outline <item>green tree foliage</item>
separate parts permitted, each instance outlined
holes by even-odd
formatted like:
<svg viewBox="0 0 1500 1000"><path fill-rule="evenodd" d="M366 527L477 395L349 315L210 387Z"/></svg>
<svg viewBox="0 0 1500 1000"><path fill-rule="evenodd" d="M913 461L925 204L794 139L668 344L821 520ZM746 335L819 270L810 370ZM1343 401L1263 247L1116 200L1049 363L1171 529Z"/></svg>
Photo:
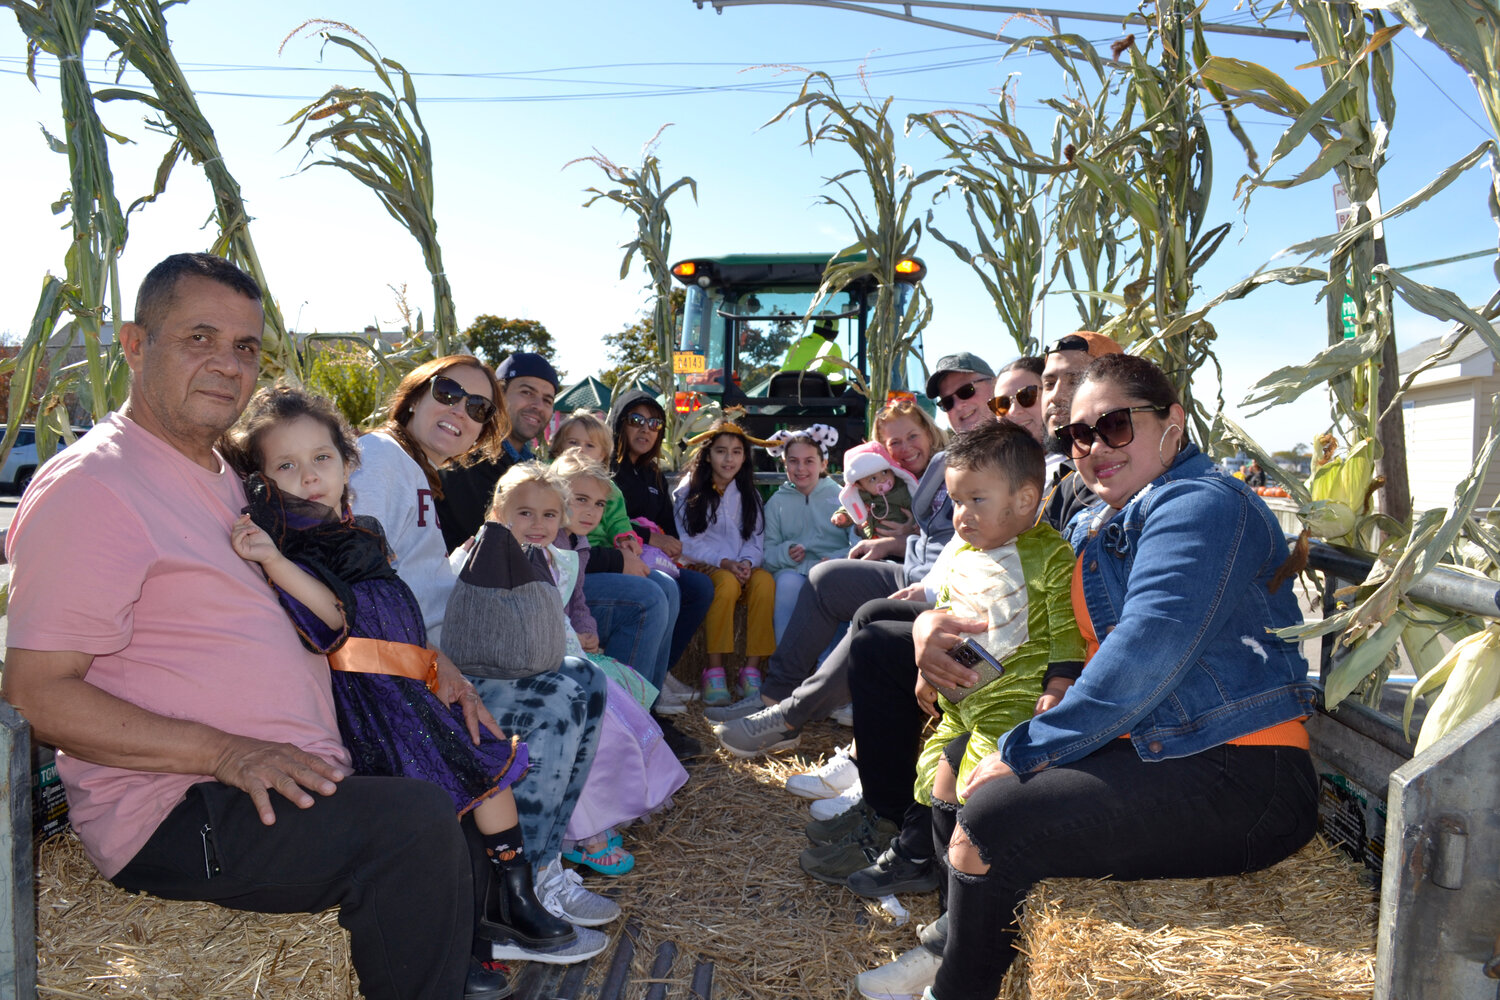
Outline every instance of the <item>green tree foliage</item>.
<svg viewBox="0 0 1500 1000"><path fill-rule="evenodd" d="M306 385L309 390L332 400L356 429L369 429L375 425L389 393L396 386L390 374L370 356L368 351L353 343L345 341L328 341L319 345L313 353L307 372Z"/></svg>
<svg viewBox="0 0 1500 1000"><path fill-rule="evenodd" d="M801 331L801 323L795 320L782 319L773 321L742 324L737 368L743 388L748 389L767 378L781 367L780 363L786 357L791 345L798 337Z"/></svg>
<svg viewBox="0 0 1500 1000"><path fill-rule="evenodd" d="M543 324L532 319L509 319L481 313L461 335L469 349L492 365L497 365L511 354L519 351L537 353L551 360L555 357L556 348L552 337Z"/></svg>

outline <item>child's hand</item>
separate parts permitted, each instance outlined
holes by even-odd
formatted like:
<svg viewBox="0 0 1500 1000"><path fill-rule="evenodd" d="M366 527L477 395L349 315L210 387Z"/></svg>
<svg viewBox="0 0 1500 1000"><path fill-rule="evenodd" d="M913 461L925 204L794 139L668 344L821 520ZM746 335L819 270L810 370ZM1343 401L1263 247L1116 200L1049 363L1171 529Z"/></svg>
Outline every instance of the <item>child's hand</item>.
<svg viewBox="0 0 1500 1000"><path fill-rule="evenodd" d="M1058 704L1066 692L1075 682L1071 679L1059 677L1054 677L1046 686L1044 692L1036 704L1034 714L1039 715Z"/></svg>
<svg viewBox="0 0 1500 1000"><path fill-rule="evenodd" d="M233 525L231 531L231 543L234 550L242 559L264 565L269 562L274 562L281 554L267 534L252 522L249 514L243 514Z"/></svg>
<svg viewBox="0 0 1500 1000"><path fill-rule="evenodd" d="M626 574L641 577L649 576L650 571L638 554L621 549L623 562L622 572Z"/></svg>
<svg viewBox="0 0 1500 1000"><path fill-rule="evenodd" d="M578 633L580 644L585 651L591 653L596 653L600 650L598 634L582 633Z"/></svg>
<svg viewBox="0 0 1500 1000"><path fill-rule="evenodd" d="M830 518L832 524L840 528L848 528L854 523L852 517L844 510L840 507Z"/></svg>
<svg viewBox="0 0 1500 1000"><path fill-rule="evenodd" d="M642 551L642 545L640 537L632 532L628 534L623 534L616 540L616 547L623 552L639 557Z"/></svg>
<svg viewBox="0 0 1500 1000"><path fill-rule="evenodd" d="M920 708L934 719L939 718L940 714L936 704L938 693L919 672L915 687L915 695Z"/></svg>
<svg viewBox="0 0 1500 1000"><path fill-rule="evenodd" d="M747 583L753 573L754 567L752 563L748 560L741 560L736 562L733 571L737 579L742 585Z"/></svg>
<svg viewBox="0 0 1500 1000"><path fill-rule="evenodd" d="M660 549L671 559L678 559L682 553L682 544L680 540L673 536L656 532L652 532L650 536L650 542Z"/></svg>
<svg viewBox="0 0 1500 1000"><path fill-rule="evenodd" d="M799 563L803 561L806 551L802 545L794 543L790 547L788 551L789 558L795 563Z"/></svg>

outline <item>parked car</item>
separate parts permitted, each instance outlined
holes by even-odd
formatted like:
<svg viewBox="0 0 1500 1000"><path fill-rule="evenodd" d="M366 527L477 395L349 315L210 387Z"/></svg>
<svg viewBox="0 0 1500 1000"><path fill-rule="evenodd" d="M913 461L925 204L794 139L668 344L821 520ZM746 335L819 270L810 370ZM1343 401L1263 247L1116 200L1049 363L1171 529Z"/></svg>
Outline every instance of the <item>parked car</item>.
<svg viewBox="0 0 1500 1000"><path fill-rule="evenodd" d="M16 495L20 495L29 484L39 465L35 429L34 425L22 425L11 450L0 470L0 485L8 485ZM73 427L74 435L80 435L86 432L87 428ZM60 441L58 451L66 444Z"/></svg>

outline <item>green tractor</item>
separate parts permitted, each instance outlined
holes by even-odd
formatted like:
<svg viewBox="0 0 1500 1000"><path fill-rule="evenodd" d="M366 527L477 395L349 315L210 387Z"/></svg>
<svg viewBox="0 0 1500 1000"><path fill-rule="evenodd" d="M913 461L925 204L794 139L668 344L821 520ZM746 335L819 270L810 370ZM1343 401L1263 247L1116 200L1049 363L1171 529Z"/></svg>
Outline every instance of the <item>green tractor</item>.
<svg viewBox="0 0 1500 1000"><path fill-rule="evenodd" d="M837 428L840 440L829 456L833 465L839 467L844 450L865 440L868 400L854 388L848 365L868 376L867 327L876 288L873 279L858 281L823 299L809 315L831 254L803 253L688 258L673 265L672 274L686 288L674 356L675 392L671 403L688 425L702 408L743 408L745 430L762 439L780 429L823 423ZM912 392L921 401L925 377L920 337L903 365L897 369L892 392ZM903 312L927 270L919 258L900 261L897 308ZM759 473L775 473L775 463L764 453L756 453L756 466Z"/></svg>

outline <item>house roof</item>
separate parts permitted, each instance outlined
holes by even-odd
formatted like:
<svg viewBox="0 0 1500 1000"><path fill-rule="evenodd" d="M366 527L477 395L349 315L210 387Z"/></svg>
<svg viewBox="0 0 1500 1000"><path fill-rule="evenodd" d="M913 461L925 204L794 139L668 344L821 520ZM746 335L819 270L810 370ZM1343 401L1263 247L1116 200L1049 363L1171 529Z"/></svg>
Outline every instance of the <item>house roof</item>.
<svg viewBox="0 0 1500 1000"><path fill-rule="evenodd" d="M1423 363L1438 347L1443 338L1437 337L1425 340L1398 354L1398 370L1405 375ZM1488 351L1488 346L1484 340L1471 332L1464 337L1447 360L1439 364L1460 364L1470 358Z"/></svg>
<svg viewBox="0 0 1500 1000"><path fill-rule="evenodd" d="M611 399L610 390L604 383L592 376L586 376L583 380L559 393L554 401L554 409L558 412L568 413L577 408L583 408L591 410L608 411Z"/></svg>

